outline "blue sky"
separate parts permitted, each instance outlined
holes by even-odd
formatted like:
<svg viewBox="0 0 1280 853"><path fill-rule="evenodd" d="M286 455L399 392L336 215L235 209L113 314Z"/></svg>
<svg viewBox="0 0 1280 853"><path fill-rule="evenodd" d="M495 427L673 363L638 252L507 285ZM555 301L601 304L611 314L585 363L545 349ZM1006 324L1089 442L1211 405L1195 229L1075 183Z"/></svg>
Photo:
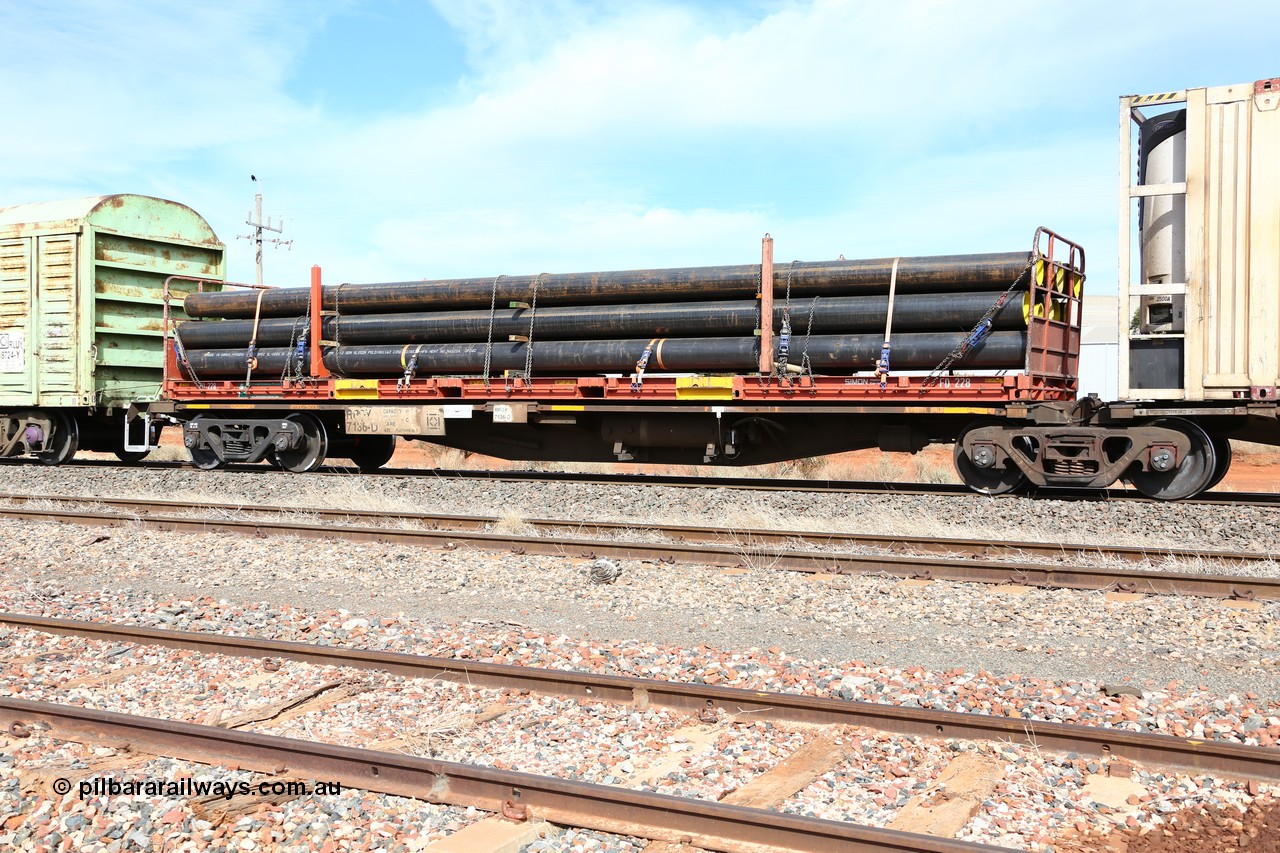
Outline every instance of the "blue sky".
<svg viewBox="0 0 1280 853"><path fill-rule="evenodd" d="M303 285L311 264L321 264L330 283L756 261L763 233L774 235L779 260L1020 250L1041 223L1085 244L1095 291L1115 291L1116 98L1121 94L1238 83L1280 74L1280 34L1261 3L1216 3L1211 16L1195 3L649 2L355 0L23 3L0 0L7 31L0 72L6 95L6 132L0 135L0 205L133 191L178 200L202 212L228 247L230 278L249 282L255 273L244 221L254 199L250 173L263 177L267 215L283 219L292 248L266 252L267 282Z"/></svg>

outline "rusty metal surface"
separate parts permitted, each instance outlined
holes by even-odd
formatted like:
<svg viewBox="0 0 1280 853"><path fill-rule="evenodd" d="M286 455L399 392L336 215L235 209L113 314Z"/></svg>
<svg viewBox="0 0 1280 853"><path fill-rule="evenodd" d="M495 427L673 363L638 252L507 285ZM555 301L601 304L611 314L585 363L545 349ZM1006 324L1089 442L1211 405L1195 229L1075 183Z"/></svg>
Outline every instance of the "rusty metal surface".
<svg viewBox="0 0 1280 853"><path fill-rule="evenodd" d="M652 303L636 305L576 307L564 306L539 307L533 325L538 341L606 338L752 335L761 309L756 300L728 300L721 302ZM528 335L529 310L502 306L492 312L485 310L331 316L323 317L319 340L339 340L347 344L485 341L490 333L499 341L511 335ZM894 304L894 325L901 331L968 331L1001 294L997 291L940 295L920 294L899 296ZM867 332L883 329L888 306L887 295L824 298L815 307L812 300L798 300L789 311L794 328L822 334ZM188 351L246 346L254 333L253 319L216 322L190 321L178 324L178 334ZM259 347L288 346L299 336L298 318L271 318L257 323L257 343ZM1022 304L1015 299L1006 303L994 318L994 329L1025 329ZM775 326L781 326L784 306L778 303L773 309Z"/></svg>
<svg viewBox="0 0 1280 853"><path fill-rule="evenodd" d="M402 311L441 306L454 310L488 308L493 302L528 301L536 282L542 304L594 304L705 299L709 293L721 298L754 298L761 282L760 264L509 276L384 283L328 285L323 288L323 308L349 314ZM898 292L961 292L1006 285L1022 274L1030 253L1020 252L902 258L898 275ZM786 284L776 279L791 272L794 296L837 295L886 292L893 258L837 261L798 262L784 272L775 269L775 290ZM192 317L250 318L256 315L256 295L240 292L194 294L186 300L186 313ZM277 288L264 297L260 312L263 317L300 316L308 311L309 293L301 288Z"/></svg>
<svg viewBox="0 0 1280 853"><path fill-rule="evenodd" d="M297 775L356 788L503 813L605 831L643 832L648 838L692 843L707 849L729 851L789 850L822 852L933 851L937 853L978 853L1002 848L770 811L411 756L306 741L269 735L41 702L0 698L0 726L45 724L54 738L102 744L129 744L132 749L210 764L232 763L258 772Z"/></svg>
<svg viewBox="0 0 1280 853"><path fill-rule="evenodd" d="M48 510L12 506L0 508L0 517L104 526L141 523L160 530L194 533L234 533L262 536L270 534L425 547L454 547L462 543L485 550L552 556L603 557L740 568L747 560L764 557L771 569L834 574L884 574L911 579L961 581L1088 590L1104 590L1241 599L1280 600L1280 578L1257 576L1195 573L922 556L872 555L819 551L763 550L744 533L726 534L722 543L653 543L556 536L522 536L466 530L409 530L324 523L312 524L245 519L221 519L160 515Z"/></svg>
<svg viewBox="0 0 1280 853"><path fill-rule="evenodd" d="M385 671L406 677L450 680L481 687L507 688L595 701L673 708L695 714L720 711L730 714L750 714L750 718L832 725L851 725L916 736L1012 742L1053 750L1132 759L1156 765L1211 771L1233 776L1280 782L1280 750L1095 727L899 706L612 675L528 667L316 645L295 642L188 632L0 613L0 624L106 641L157 645L206 653L265 658L285 658L317 665L345 666Z"/></svg>
<svg viewBox="0 0 1280 853"><path fill-rule="evenodd" d="M541 341L536 346L534 362L540 375L582 375L633 371L651 339L639 338L623 340ZM753 337L664 338L658 365L665 372L705 371L746 374L756 369L761 358L773 362L775 345L763 353L761 339ZM485 342L419 344L412 346L419 375L481 375L488 355L491 371L520 370L526 365L530 343L525 341L495 341L490 348ZM398 377L404 373L407 341L324 347L324 363L335 376L348 377L371 376ZM844 335L813 335L810 341L812 367L817 374L872 369L884 335L848 334ZM931 368L967 336L962 332L910 332L896 336L895 366L907 371ZM993 332L957 366L966 369L1019 369L1025 359L1027 333L1018 331ZM186 353L192 375L203 378L243 374L246 355L243 348L189 349ZM273 376L296 367L298 353L288 347L268 347L257 350L260 370Z"/></svg>

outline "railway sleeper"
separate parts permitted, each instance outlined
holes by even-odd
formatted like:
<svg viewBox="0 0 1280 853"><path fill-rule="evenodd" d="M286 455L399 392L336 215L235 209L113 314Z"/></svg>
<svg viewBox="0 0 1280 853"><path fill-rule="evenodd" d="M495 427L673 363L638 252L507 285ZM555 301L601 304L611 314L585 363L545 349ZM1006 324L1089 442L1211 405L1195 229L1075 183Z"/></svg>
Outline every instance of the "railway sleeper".
<svg viewBox="0 0 1280 853"><path fill-rule="evenodd" d="M1216 442L1196 424L1176 418L1162 418L1143 425L1108 426L1094 425L1036 425L981 421L966 429L955 446L956 467L965 483L977 491L989 494L1007 493L1026 485L1104 488L1124 478L1146 496L1164 500L1190 497L1212 486L1225 472L1217 459Z"/></svg>

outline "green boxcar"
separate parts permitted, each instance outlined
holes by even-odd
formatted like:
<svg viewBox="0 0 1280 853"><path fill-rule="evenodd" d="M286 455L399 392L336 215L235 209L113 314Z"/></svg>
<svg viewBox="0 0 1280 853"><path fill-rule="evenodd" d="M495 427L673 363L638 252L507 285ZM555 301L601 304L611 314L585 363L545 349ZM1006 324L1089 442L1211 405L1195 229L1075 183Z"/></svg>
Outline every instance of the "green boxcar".
<svg viewBox="0 0 1280 853"><path fill-rule="evenodd" d="M62 412L80 432L79 447L114 450L104 419L135 402L154 400L160 392L163 358L163 283L172 274L222 281L225 277L225 248L207 222L184 204L138 195L122 194L0 208L0 416L10 435L0 434L0 456L24 451L12 432L36 422L35 444L25 450L40 450L40 418L50 412ZM192 282L174 282L170 291L185 294L197 286ZM170 307L182 319L180 296Z"/></svg>

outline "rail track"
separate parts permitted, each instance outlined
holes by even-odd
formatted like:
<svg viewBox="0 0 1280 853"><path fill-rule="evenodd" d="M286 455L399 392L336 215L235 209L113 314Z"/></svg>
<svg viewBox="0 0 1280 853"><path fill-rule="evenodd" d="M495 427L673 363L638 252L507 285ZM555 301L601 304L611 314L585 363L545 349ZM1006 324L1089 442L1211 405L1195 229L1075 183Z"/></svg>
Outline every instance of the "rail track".
<svg viewBox="0 0 1280 853"><path fill-rule="evenodd" d="M990 500L962 485L917 483L716 476L707 477L658 474L609 474L504 470L478 470L385 468L365 473L351 467L326 465L307 476L366 476L488 480L496 482L560 482L607 485L656 485L683 488L861 494L941 495ZM1044 488L1019 494L1023 497L1035 499L1077 501L1129 501L1159 503L1127 488L1093 489ZM1208 492L1178 503L1262 507L1280 507L1280 492ZM188 462L144 461L127 464L112 460L76 459L64 464L69 466L168 470L197 469ZM284 474L265 464L233 464L219 470L233 473ZM28 459L0 459L0 465L39 465L36 461ZM216 476L218 471L204 473Z"/></svg>
<svg viewBox="0 0 1280 853"><path fill-rule="evenodd" d="M339 666L382 671L411 678L450 680L478 687L505 688L590 701L662 707L712 718L719 712L762 720L865 727L896 734L1016 743L1096 756L1115 756L1164 766L1208 771L1280 783L1280 751L1270 748L1097 727L920 708L644 678L522 666L246 637L1 613L0 624L87 639L190 650L205 654L272 659L287 659L320 666Z"/></svg>
<svg viewBox="0 0 1280 853"><path fill-rule="evenodd" d="M1060 543L888 535L766 528L730 529L724 527L543 518L521 519L521 523L546 534L567 532L616 537L642 530L675 542L723 542L730 539L734 545L801 545L815 547L862 547L909 555L934 554L952 558L1023 559L1030 557L1059 561L1081 556L1131 562L1202 560L1242 564L1269 562L1273 559L1253 552ZM462 531L491 529L501 521L498 517L456 514L316 508L298 506L95 497L13 494L0 493L0 503L22 504L42 500L85 506L103 506L129 513L155 514L159 511L284 515L300 513L327 521L355 521L372 525L406 521L431 529Z"/></svg>
<svg viewBox="0 0 1280 853"><path fill-rule="evenodd" d="M674 796L374 750L347 747L209 726L20 699L0 699L0 722L11 732L31 732L33 723L48 726L53 737L96 744L126 742L132 750L211 764L231 763L263 773L300 775L335 782L348 787L485 810L519 822L533 817L562 825L626 834L723 851L796 851L866 853L881 851L908 853L978 853L1010 849L856 824L792 815L770 810Z"/></svg>
<svg viewBox="0 0 1280 853"><path fill-rule="evenodd" d="M1242 552L1205 552L1171 549L1155 550L1104 546L890 537L774 530L728 530L707 527L642 525L669 541L637 541L609 538L641 525L544 519L527 522L547 535L514 535L492 531L497 518L428 514L378 513L167 501L56 496L0 495L0 517L101 526L135 523L167 531L295 536L440 548L468 545L479 549L543 555L651 561L734 567L750 565L780 570L836 574L881 574L909 579L939 580L1257 600L1280 600L1280 577L1096 566L1090 560L1129 562L1181 559L1210 560L1243 568L1268 558ZM25 505L37 499L93 507L89 509L45 509ZM850 553L824 549L843 545L911 553ZM320 523L302 522L287 517L299 514L320 516ZM386 526L390 521L417 523L418 529ZM802 544L825 550L786 549L788 545ZM1029 556L1055 562L1027 562ZM210 510L234 517L209 516Z"/></svg>
<svg viewBox="0 0 1280 853"><path fill-rule="evenodd" d="M327 779L352 787L493 811L517 820L539 818L562 824L733 851L766 848L823 851L939 851L963 853L1003 849L953 840L656 793L256 733L20 699L0 698L0 723L12 737L26 737L46 726L51 737L97 744L129 744L130 750L208 763L234 763L259 772ZM723 715L824 725L848 725L933 738L997 741L1034 748L1085 754L1269 782L1280 781L1280 763L1274 749L1085 726L915 708L556 669L544 669L290 642L0 613L0 625L102 641L183 649L206 654L301 662L389 672L393 674L570 697L585 703L618 703L638 708L667 707L711 720Z"/></svg>

